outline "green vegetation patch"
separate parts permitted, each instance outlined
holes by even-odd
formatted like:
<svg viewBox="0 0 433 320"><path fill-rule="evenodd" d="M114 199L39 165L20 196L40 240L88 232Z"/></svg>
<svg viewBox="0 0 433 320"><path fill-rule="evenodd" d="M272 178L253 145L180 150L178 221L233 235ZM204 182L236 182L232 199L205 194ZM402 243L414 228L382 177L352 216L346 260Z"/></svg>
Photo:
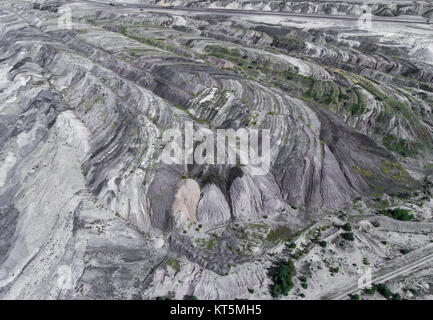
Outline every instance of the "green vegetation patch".
<svg viewBox="0 0 433 320"><path fill-rule="evenodd" d="M343 227L343 231L344 230L349 232L352 231L352 227L351 227L350 223L346 223Z"/></svg>
<svg viewBox="0 0 433 320"><path fill-rule="evenodd" d="M123 27L120 28L120 33L125 36L129 38L144 44L154 47L173 52L175 48L165 42L165 39L159 39L147 37L140 36L132 32L129 32L127 28L123 26Z"/></svg>
<svg viewBox="0 0 433 320"><path fill-rule="evenodd" d="M293 277L296 273L295 267L292 261L288 259L288 262L280 266L276 274L274 275L273 280L272 296L277 299L281 295L287 296L290 290L293 288L294 284L292 280Z"/></svg>
<svg viewBox="0 0 433 320"><path fill-rule="evenodd" d="M180 262L178 260L171 257L169 259L168 257L166 264L170 267L176 272L179 272L181 267Z"/></svg>
<svg viewBox="0 0 433 320"><path fill-rule="evenodd" d="M229 49L222 47L214 45L209 45L205 47L205 49L209 54L218 58L225 58L228 56L234 57L237 58L241 55L239 50L237 49Z"/></svg>
<svg viewBox="0 0 433 320"><path fill-rule="evenodd" d="M354 168L357 173L361 175L364 179L368 180L377 178L377 174L374 172L367 169L363 169L357 166L352 167Z"/></svg>
<svg viewBox="0 0 433 320"><path fill-rule="evenodd" d="M269 232L266 239L271 242L277 242L281 241L285 242L291 240L292 236L292 233L290 228L286 226L279 226Z"/></svg>
<svg viewBox="0 0 433 320"><path fill-rule="evenodd" d="M218 237L216 234L212 234L212 238L207 240L203 239L199 239L197 240L197 244L204 248L208 250L213 250L218 242Z"/></svg>
<svg viewBox="0 0 433 320"><path fill-rule="evenodd" d="M301 50L305 48L306 44L303 42L295 38L285 36L287 37L275 37L271 45L271 46L282 49L290 51L297 50Z"/></svg>
<svg viewBox="0 0 433 320"><path fill-rule="evenodd" d="M414 217L410 212L409 210L398 208L394 209L387 209L379 211L379 213L387 216L394 219L402 221L410 221L414 219Z"/></svg>
<svg viewBox="0 0 433 320"><path fill-rule="evenodd" d="M406 139L396 137L395 135L388 135L383 138L383 143L385 147L389 150L400 154L405 157L412 156L418 153L418 150L422 147L416 142L410 141Z"/></svg>
<svg viewBox="0 0 433 320"><path fill-rule="evenodd" d="M383 296L388 299L392 297L393 295L392 291L388 288L386 284L378 284L377 287L377 291Z"/></svg>
<svg viewBox="0 0 433 320"><path fill-rule="evenodd" d="M394 293L390 290L386 284L382 283L381 284L375 285L373 285L371 289L367 289L365 292L365 293L370 294L372 294L376 292L376 291L380 294L387 299L397 300L401 300L402 298L400 294L398 293Z"/></svg>
<svg viewBox="0 0 433 320"><path fill-rule="evenodd" d="M331 274L332 275L337 274L340 270L338 266L336 267L331 267L329 270Z"/></svg>
<svg viewBox="0 0 433 320"><path fill-rule="evenodd" d="M341 235L343 239L349 241L353 241L355 240L354 235L352 232L345 232L347 233L342 233L342 235Z"/></svg>
<svg viewBox="0 0 433 320"><path fill-rule="evenodd" d="M409 183L409 178L407 173L403 168L401 165L396 162L390 162L392 161L383 160L381 165L380 168L382 172L386 175L391 176L391 178L397 181L404 183Z"/></svg>

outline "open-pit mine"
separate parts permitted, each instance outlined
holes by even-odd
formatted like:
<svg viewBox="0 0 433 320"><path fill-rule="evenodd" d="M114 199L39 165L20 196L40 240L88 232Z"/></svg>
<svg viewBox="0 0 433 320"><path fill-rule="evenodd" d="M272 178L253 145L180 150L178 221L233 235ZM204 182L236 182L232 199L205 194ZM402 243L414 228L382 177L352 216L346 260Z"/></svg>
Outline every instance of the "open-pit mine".
<svg viewBox="0 0 433 320"><path fill-rule="evenodd" d="M433 299L433 1L377 0L210 1L170 0L57 0L0 0L0 299L197 299L202 300L267 299ZM166 132L179 132L170 136L202 161L193 161L185 155L178 161L162 161L176 151ZM229 161L205 161L211 155L224 160L229 144L240 153ZM243 160L251 150L268 165ZM241 132L258 133L242 140Z"/></svg>

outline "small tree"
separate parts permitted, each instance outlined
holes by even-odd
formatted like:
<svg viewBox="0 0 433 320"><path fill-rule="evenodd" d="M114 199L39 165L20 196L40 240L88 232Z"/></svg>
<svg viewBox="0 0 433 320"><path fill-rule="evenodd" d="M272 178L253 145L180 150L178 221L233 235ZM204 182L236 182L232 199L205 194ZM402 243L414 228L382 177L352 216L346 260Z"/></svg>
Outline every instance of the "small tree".
<svg viewBox="0 0 433 320"><path fill-rule="evenodd" d="M281 294L287 296L290 290L293 288L294 284L292 278L296 273L295 268L293 263L290 259L286 264L281 265L278 270L273 279L274 281L274 286L272 290L272 294L274 298L278 298Z"/></svg>
<svg viewBox="0 0 433 320"><path fill-rule="evenodd" d="M343 239L350 241L354 241L355 237L354 239L354 234L351 232L347 232L342 234Z"/></svg>
<svg viewBox="0 0 433 320"><path fill-rule="evenodd" d="M399 293L395 293L393 296L393 300L401 300L402 298L400 294Z"/></svg>
<svg viewBox="0 0 433 320"><path fill-rule="evenodd" d="M375 293L377 289L378 288L374 285L370 288L363 289L365 290L363 291L367 294L371 295Z"/></svg>
<svg viewBox="0 0 433 320"><path fill-rule="evenodd" d="M351 227L350 223L346 223L343 227L343 231L344 230L349 232L352 231L352 227Z"/></svg>
<svg viewBox="0 0 433 320"><path fill-rule="evenodd" d="M378 284L377 287L377 291L383 296L388 299L393 296L393 294L389 288L388 288L386 284Z"/></svg>

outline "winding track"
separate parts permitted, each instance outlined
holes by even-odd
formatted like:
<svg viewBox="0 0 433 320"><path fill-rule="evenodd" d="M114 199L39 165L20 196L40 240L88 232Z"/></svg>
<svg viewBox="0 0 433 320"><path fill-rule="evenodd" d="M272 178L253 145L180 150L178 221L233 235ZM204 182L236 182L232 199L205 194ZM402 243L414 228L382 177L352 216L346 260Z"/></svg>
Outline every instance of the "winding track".
<svg viewBox="0 0 433 320"><path fill-rule="evenodd" d="M415 251L411 255L420 257L407 263L402 266L380 275L380 270L375 273L378 275L372 278L372 283L382 283L393 279L399 276L415 272L419 268L424 266L433 261L433 246L428 246L428 247ZM354 294L362 290L356 284L348 288L342 290L345 290L336 294L332 296L324 296L324 299L336 300L347 299L349 295Z"/></svg>
<svg viewBox="0 0 433 320"><path fill-rule="evenodd" d="M190 13L213 13L232 16L265 16L286 17L305 18L353 21L357 21L361 18L357 16L346 16L326 15L294 13L285 12L265 11L252 10L234 9L206 8L195 8L178 6L174 7L166 7L154 5L131 4L119 2L113 2L112 4L88 0L76 1L119 8L132 8L166 12L169 11L175 13L189 12ZM431 22L424 18L416 18L410 19L408 15L408 19L403 19L395 17L386 17L372 16L372 22L399 23L431 25Z"/></svg>

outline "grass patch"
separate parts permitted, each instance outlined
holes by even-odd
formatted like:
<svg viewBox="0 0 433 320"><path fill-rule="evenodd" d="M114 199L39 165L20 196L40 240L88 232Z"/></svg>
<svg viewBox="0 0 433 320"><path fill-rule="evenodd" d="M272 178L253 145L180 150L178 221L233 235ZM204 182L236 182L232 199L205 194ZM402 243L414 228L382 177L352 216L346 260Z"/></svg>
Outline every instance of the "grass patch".
<svg viewBox="0 0 433 320"><path fill-rule="evenodd" d="M180 262L178 260L171 257L169 259L168 257L166 264L170 267L176 272L179 272L180 270Z"/></svg>
<svg viewBox="0 0 433 320"><path fill-rule="evenodd" d="M292 234L290 228L286 226L279 226L269 232L266 239L271 242L277 242L281 241L286 242L292 239Z"/></svg>
<svg viewBox="0 0 433 320"><path fill-rule="evenodd" d="M125 36L129 38L144 44L154 47L172 52L174 51L174 48L168 44L162 39L151 38L147 37L139 36L133 33L129 32L128 31L126 27L122 26L120 29L120 33Z"/></svg>
<svg viewBox="0 0 433 320"><path fill-rule="evenodd" d="M401 165L395 162L384 160L382 163L380 168L382 172L386 175L391 176L391 178L397 181L404 183L409 183L409 180L408 175Z"/></svg>
<svg viewBox="0 0 433 320"><path fill-rule="evenodd" d="M410 141L406 139L399 138L394 135L388 135L383 138L383 143L386 148L391 151L401 154L401 155L406 157L415 155L420 147L418 143Z"/></svg>
<svg viewBox="0 0 433 320"><path fill-rule="evenodd" d="M354 168L357 173L361 175L364 179L368 180L372 179L377 178L377 174L376 173L366 169L363 169L357 166L352 167Z"/></svg>
<svg viewBox="0 0 433 320"><path fill-rule="evenodd" d="M272 46L277 48L286 50L290 51L303 49L306 47L305 43L295 38L289 37L275 37L271 45Z"/></svg>

